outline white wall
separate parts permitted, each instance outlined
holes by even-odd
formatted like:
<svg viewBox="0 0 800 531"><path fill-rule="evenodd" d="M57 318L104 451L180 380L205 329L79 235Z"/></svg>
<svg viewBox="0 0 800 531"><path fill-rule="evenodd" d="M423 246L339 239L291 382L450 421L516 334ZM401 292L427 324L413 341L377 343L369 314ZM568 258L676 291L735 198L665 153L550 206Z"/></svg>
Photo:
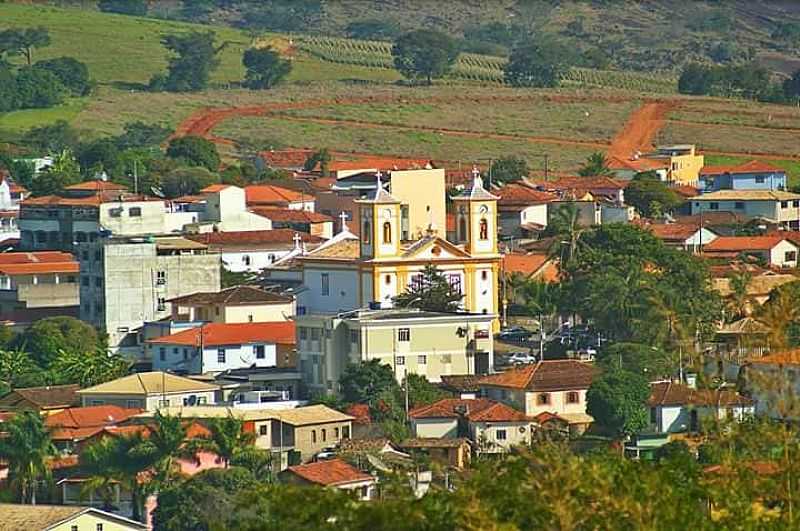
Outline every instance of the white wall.
<svg viewBox="0 0 800 531"><path fill-rule="evenodd" d="M471 310L477 313L483 313L483 309L488 313L495 313L496 300L494 294L494 274L491 266L487 266L476 269L474 276L474 280L473 285L475 286L474 301L474 308Z"/></svg>
<svg viewBox="0 0 800 531"><path fill-rule="evenodd" d="M315 269L311 265L306 265L304 271L304 285L307 289L298 294L298 306L306 307L306 313L329 312L335 312L341 310L351 310L359 307L358 294L358 272L354 270ZM322 277L327 274L328 276L329 295L322 295Z"/></svg>
<svg viewBox="0 0 800 531"><path fill-rule="evenodd" d="M222 372L230 369L245 368L253 366L260 367L275 367L277 363L277 353L275 344L259 344L230 345L222 347L208 347L204 348L202 362L197 355L197 348L181 345L159 344L152 344L149 348L154 370L179 369L186 369L191 373ZM264 359L256 358L255 349L257 345L264 346ZM225 348L225 363L218 362L218 352L220 348ZM161 349L164 349L165 361L161 360ZM188 355L188 359L183 357Z"/></svg>
<svg viewBox="0 0 800 531"><path fill-rule="evenodd" d="M656 416L656 423L658 431L664 433L670 433L683 432L688 430L690 426L690 416L688 411L682 406L671 406L669 407L657 407Z"/></svg>
<svg viewBox="0 0 800 531"><path fill-rule="evenodd" d="M458 420L454 418L448 419L411 419L411 425L414 437L421 438L454 438L458 436Z"/></svg>
<svg viewBox="0 0 800 531"><path fill-rule="evenodd" d="M543 412L548 412L558 414L577 414L581 413L586 414L586 390L577 390L573 390L578 393L578 402L571 404L567 403L567 393L572 391L555 391L547 393L550 399L549 404L545 404L539 405L537 397L540 393L527 392L526 395L525 413L529 416L535 416Z"/></svg>
<svg viewBox="0 0 800 531"><path fill-rule="evenodd" d="M273 262L282 258L290 253L292 249L284 249L280 250L256 250L250 251L222 252L222 260L227 270L235 272L259 272L263 269L272 265ZM249 258L250 265L245 262L245 257Z"/></svg>
<svg viewBox="0 0 800 531"><path fill-rule="evenodd" d="M770 264L780 267L797 267L797 258L798 250L797 246L786 240L783 240L770 250ZM786 253L794 253L794 260L787 260Z"/></svg>
<svg viewBox="0 0 800 531"><path fill-rule="evenodd" d="M471 438L478 446L480 452L486 452L490 453L505 452L514 446L529 445L531 440L531 436L533 431L531 424L526 422L510 422L474 423L470 422L469 426ZM498 438L498 431L503 431L505 434L505 439Z"/></svg>

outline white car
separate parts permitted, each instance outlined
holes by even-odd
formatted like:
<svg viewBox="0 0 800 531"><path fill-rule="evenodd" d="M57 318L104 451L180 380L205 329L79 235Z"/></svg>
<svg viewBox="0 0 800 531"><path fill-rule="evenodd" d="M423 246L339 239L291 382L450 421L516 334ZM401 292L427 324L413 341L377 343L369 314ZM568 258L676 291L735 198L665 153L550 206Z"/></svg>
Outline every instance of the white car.
<svg viewBox="0 0 800 531"><path fill-rule="evenodd" d="M517 365L520 364L529 364L536 363L537 359L535 355L519 352L511 354L508 358L508 363Z"/></svg>

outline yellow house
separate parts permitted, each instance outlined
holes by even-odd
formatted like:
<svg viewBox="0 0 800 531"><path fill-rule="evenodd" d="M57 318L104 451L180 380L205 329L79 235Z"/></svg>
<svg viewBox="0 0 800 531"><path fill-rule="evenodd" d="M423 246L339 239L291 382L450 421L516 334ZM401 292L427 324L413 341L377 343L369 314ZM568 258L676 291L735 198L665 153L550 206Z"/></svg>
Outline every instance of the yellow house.
<svg viewBox="0 0 800 531"><path fill-rule="evenodd" d="M139 531L148 529L145 524L91 507L43 505L0 504L0 531Z"/></svg>
<svg viewBox="0 0 800 531"><path fill-rule="evenodd" d="M642 154L642 158L659 161L667 162L667 180L675 183L691 185L695 184L699 179L700 172L704 165L704 156L698 153L694 144L679 144L677 145L669 145L657 146L655 153Z"/></svg>
<svg viewBox="0 0 800 531"><path fill-rule="evenodd" d="M421 273L427 265L434 265L446 276L452 287L463 294L462 310L476 314L497 314L498 299L497 290L500 259L497 244L497 197L485 190L481 179L476 170L472 187L453 199L456 205L456 242L452 243L440 236L434 224L429 225L424 235L416 241L402 241L401 202L383 188L378 175L378 185L373 197L356 201L360 212L360 238L346 230L308 254L297 259L301 262L304 290L298 294L298 314L336 313L369 306L375 308L391 308L393 299L422 278ZM499 328L499 322L495 319L492 327ZM427 194L423 188L419 193Z"/></svg>

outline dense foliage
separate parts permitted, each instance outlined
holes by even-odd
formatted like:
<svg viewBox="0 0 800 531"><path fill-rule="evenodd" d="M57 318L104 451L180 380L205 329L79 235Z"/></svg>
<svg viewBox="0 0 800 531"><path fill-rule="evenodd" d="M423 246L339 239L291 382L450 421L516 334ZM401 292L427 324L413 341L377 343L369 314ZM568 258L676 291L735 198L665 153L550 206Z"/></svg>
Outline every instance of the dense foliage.
<svg viewBox="0 0 800 531"><path fill-rule="evenodd" d="M692 63L685 66L678 81L678 89L681 94L724 96L729 97L742 97L760 101L776 103L795 102L800 96L800 71L795 72L794 76L781 82L772 82L770 71L763 67L754 63L733 64L720 66Z"/></svg>
<svg viewBox="0 0 800 531"><path fill-rule="evenodd" d="M392 49L392 54L395 68L404 76L409 79L416 80L425 79L430 86L432 80L444 77L455 63L459 53L458 46L453 39L442 33L431 30L416 30L403 35L396 40Z"/></svg>
<svg viewBox="0 0 800 531"><path fill-rule="evenodd" d="M559 85L561 79L573 64L574 60L569 52L559 41L549 38L539 38L514 47L504 71L505 81L513 86L524 87L554 87Z"/></svg>
<svg viewBox="0 0 800 531"><path fill-rule="evenodd" d="M418 276L406 289L406 291L394 297L393 301L396 306L404 308L416 308L424 311L439 312L453 312L458 310L463 296L458 289L453 287L450 283L447 276L434 265L427 265Z"/></svg>
<svg viewBox="0 0 800 531"><path fill-rule="evenodd" d="M217 55L221 49L214 46L215 36L213 32L192 32L187 34L171 34L162 38L161 44L173 54L169 61L167 74L156 74L150 81L150 89L156 91L183 92L194 92L206 89L212 73L219 63Z"/></svg>
<svg viewBox="0 0 800 531"><path fill-rule="evenodd" d="M165 154L170 158L179 160L189 166L199 166L204 167L210 171L216 171L220 165L220 158L215 144L207 139L197 136L184 136L170 140Z"/></svg>
<svg viewBox="0 0 800 531"><path fill-rule="evenodd" d="M268 89L273 87L285 78L291 71L291 63L287 60L283 59L278 52L268 47L264 48L252 48L245 51L243 57L243 63L246 68L246 74L244 84L247 87L253 89Z"/></svg>
<svg viewBox="0 0 800 531"><path fill-rule="evenodd" d="M520 157L510 156L504 156L492 162L489 173L493 182L507 183L523 179L529 175L530 170L526 160Z"/></svg>
<svg viewBox="0 0 800 531"><path fill-rule="evenodd" d="M638 173L625 189L625 203L634 207L643 217L657 217L673 211L683 203L683 199L654 173Z"/></svg>

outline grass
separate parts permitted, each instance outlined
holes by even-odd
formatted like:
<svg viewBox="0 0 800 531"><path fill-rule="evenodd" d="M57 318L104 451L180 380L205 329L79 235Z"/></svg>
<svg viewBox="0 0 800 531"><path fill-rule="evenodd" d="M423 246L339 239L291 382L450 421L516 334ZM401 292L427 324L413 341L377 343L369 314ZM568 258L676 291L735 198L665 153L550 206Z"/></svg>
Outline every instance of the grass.
<svg viewBox="0 0 800 531"><path fill-rule="evenodd" d="M685 124L668 123L659 133L659 142L666 144L688 142L695 143L702 149L740 153L745 157L748 153L761 154L775 154L779 159L781 155L800 156L800 140L797 132L774 130L757 130L725 125Z"/></svg>
<svg viewBox="0 0 800 531"><path fill-rule="evenodd" d="M761 159L772 164L773 164L786 170L789 188L800 187L800 161L796 160L776 159ZM708 165L726 165L747 162L752 159L745 157L736 157L721 155L705 155L705 163Z"/></svg>
<svg viewBox="0 0 800 531"><path fill-rule="evenodd" d="M324 146L337 151L369 152L414 157L428 157L438 160L469 164L479 159L495 158L505 155L515 155L528 159L533 168L541 168L543 155L548 154L551 166L557 171L567 171L577 168L593 150L576 146L557 146L533 142L502 140L481 137L471 138L455 137L428 131L402 131L388 130L372 131L358 125L335 125L296 121L270 117L238 117L224 122L213 131L218 135L256 144L263 138L273 136L280 130L280 139L284 144L298 147Z"/></svg>
<svg viewBox="0 0 800 531"><path fill-rule="evenodd" d="M800 108L791 106L764 104L743 100L722 100L700 99L695 100L687 99L682 104L680 108L670 114L669 119L700 123L733 126L749 126L776 129L800 129Z"/></svg>

